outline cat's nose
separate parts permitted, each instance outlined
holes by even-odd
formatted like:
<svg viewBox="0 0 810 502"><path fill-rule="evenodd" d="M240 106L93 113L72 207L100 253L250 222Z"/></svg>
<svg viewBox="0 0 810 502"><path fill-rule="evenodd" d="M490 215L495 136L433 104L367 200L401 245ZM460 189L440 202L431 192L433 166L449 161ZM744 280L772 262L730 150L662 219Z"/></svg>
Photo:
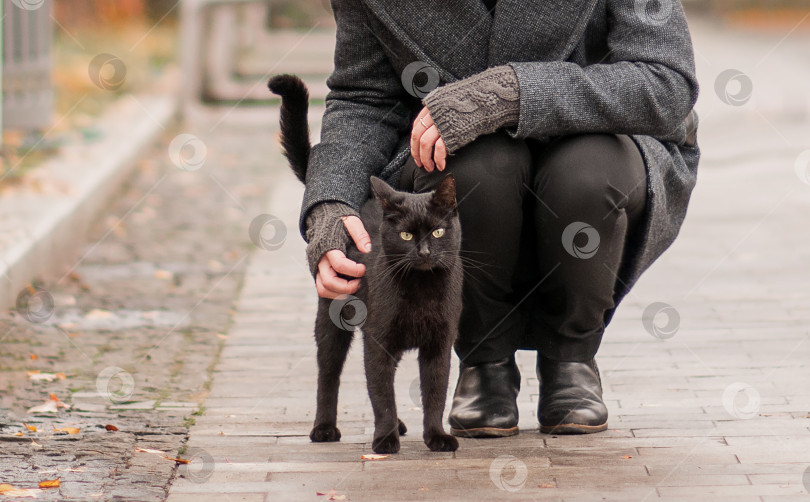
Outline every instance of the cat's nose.
<svg viewBox="0 0 810 502"><path fill-rule="evenodd" d="M423 258L427 258L430 254L430 250L428 246L423 244L419 247L418 251L418 255Z"/></svg>

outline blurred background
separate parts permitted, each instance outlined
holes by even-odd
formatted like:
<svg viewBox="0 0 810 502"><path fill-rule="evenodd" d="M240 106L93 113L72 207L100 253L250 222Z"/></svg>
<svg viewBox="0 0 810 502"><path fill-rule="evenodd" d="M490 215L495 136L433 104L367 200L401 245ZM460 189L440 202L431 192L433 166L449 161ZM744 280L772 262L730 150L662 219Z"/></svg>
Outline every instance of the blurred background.
<svg viewBox="0 0 810 502"><path fill-rule="evenodd" d="M310 50L299 51L304 60L283 56L301 43L300 32L329 31L334 25L328 0L265 1L143 0L3 0L3 74L2 153L0 157L1 187L16 182L45 155L59 148L72 132L93 136L92 122L111 102L128 94L158 91L179 92L177 85L164 77L174 69L183 68L183 99L211 103L238 103L248 105L271 101L262 83L266 73L284 58L283 70L307 74L318 98L325 93L323 81L330 68L331 47L328 36L308 45ZM810 22L801 22L810 7L809 0L685 0L689 14L757 35L785 36L810 32Z"/></svg>

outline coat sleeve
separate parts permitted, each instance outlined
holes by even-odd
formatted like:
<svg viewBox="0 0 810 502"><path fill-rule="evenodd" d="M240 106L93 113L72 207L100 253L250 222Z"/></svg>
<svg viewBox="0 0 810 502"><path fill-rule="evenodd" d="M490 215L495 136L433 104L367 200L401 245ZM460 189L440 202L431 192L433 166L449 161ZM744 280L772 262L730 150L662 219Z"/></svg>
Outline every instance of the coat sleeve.
<svg viewBox="0 0 810 502"><path fill-rule="evenodd" d="M302 235L305 235L305 222L308 212L315 204L325 201L341 201L358 211L368 196L370 175L378 174L389 161L401 135L409 131L410 115L403 101L404 87L367 23L365 11L359 0L333 0L332 5L337 26L337 36L334 60L334 71L326 81L330 90L326 97L325 110L323 117L320 143L313 147L307 170L305 190L299 224Z"/></svg>
<svg viewBox="0 0 810 502"><path fill-rule="evenodd" d="M605 132L647 135L656 137L669 136L682 125L697 99L698 87L695 75L693 51L685 16L679 0L659 2L660 6L672 6L665 19L652 18L642 9L646 3L635 0L607 0L608 31L607 40L609 52L603 62L582 67L572 62L523 62L511 63L518 77L520 97L519 125L509 131L514 137L542 137L583 132Z"/></svg>

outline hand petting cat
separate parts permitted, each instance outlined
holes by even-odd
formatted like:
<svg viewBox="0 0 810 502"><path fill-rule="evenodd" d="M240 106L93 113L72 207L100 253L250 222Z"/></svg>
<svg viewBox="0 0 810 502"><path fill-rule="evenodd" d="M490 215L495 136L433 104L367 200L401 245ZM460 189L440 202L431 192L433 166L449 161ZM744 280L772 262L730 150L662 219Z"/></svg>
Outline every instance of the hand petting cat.
<svg viewBox="0 0 810 502"><path fill-rule="evenodd" d="M411 153L417 166L422 167L428 172L432 172L436 168L440 171L444 170L446 166L446 159L447 151L444 140L435 124L427 107L424 106L413 123L411 138Z"/></svg>
<svg viewBox="0 0 810 502"><path fill-rule="evenodd" d="M315 279L317 293L320 297L333 299L342 295L356 293L360 285L360 279L365 273L365 266L346 257L345 249L331 249L322 254L318 261ZM425 106L415 120L411 140L411 150L416 164L431 173L435 167L442 172L446 166L446 151L443 139L435 126L427 108ZM345 215L340 217L347 232L359 250L367 254L371 249L370 238L360 218L354 215ZM323 223L327 218L322 217L319 223ZM321 205L332 204L327 202Z"/></svg>
<svg viewBox="0 0 810 502"><path fill-rule="evenodd" d="M353 261L346 257L344 251L337 249L333 249L326 252L318 262L318 271L315 278L317 294L324 298L335 298L341 295L355 293L360 285L360 279L365 273L365 265ZM340 217L346 230L360 252L368 253L371 249L371 239L359 217L352 215ZM356 278L348 280L337 274Z"/></svg>

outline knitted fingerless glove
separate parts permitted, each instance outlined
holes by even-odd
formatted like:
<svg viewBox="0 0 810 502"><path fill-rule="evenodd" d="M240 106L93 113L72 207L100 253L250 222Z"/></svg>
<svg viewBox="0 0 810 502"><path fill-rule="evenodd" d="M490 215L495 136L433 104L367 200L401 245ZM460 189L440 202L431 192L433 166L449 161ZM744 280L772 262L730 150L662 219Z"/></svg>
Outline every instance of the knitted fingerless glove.
<svg viewBox="0 0 810 502"><path fill-rule="evenodd" d="M491 68L470 77L438 87L428 94L423 100L446 145L448 153L452 153L482 135L493 133L499 128L517 125L519 117L519 87L517 77L512 66L504 65Z"/></svg>
<svg viewBox="0 0 810 502"><path fill-rule="evenodd" d="M345 227L341 217L351 215L360 216L353 208L341 202L331 201L320 203L311 208L305 220L306 226L305 236L308 243L306 253L308 264L313 278L318 274L318 263L323 255L329 250L337 249L346 254L351 238Z"/></svg>

